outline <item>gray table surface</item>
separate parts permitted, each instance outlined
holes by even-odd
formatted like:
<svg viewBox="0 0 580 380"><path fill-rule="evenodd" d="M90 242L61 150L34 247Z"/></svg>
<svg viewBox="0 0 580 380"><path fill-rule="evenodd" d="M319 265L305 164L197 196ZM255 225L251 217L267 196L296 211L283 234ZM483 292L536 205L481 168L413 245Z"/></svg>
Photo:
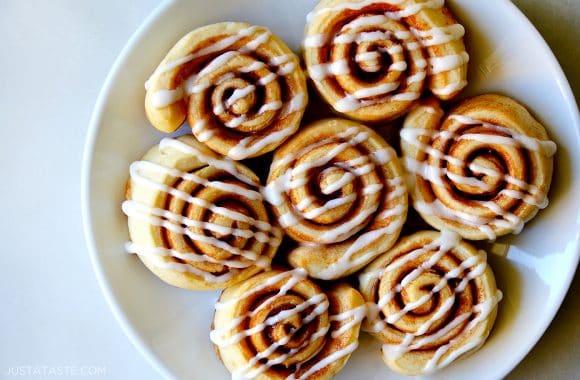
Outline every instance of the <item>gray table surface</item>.
<svg viewBox="0 0 580 380"><path fill-rule="evenodd" d="M158 375L130 343L108 309L92 271L82 235L80 219L80 165L88 121L99 90L115 58L133 32L157 4L159 0L51 0L0 0L0 172L2 183L0 187L0 234L3 242L0 249L0 378L55 378L48 373L38 376L31 373L15 375L9 373L9 369L52 368L68 366L70 377L86 366L98 367L100 376L113 379L159 379ZM580 278L577 274L561 309L544 336L522 363L509 375L509 379L580 379L580 298ZM580 0L513 0L545 38L560 62L578 100L580 96L580 70L577 66L579 52Z"/></svg>

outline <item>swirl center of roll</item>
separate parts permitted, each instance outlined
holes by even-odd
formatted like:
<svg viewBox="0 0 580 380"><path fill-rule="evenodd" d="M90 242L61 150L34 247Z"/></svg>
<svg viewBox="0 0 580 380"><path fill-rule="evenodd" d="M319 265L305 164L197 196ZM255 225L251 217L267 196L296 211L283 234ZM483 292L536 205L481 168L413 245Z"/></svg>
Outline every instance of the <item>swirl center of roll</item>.
<svg viewBox="0 0 580 380"><path fill-rule="evenodd" d="M318 180L312 184L318 187L317 192L317 199L333 199L341 201L336 207L321 214L321 215L312 219L319 224L331 224L341 220L349 213L356 200L356 193L352 181L354 177L351 173L343 168L337 167L330 167L321 171L318 176Z"/></svg>
<svg viewBox="0 0 580 380"><path fill-rule="evenodd" d="M360 44L356 48L355 53L355 62L359 65L360 69L366 72L372 73L376 73L384 66L388 66L389 62L385 60L390 60L389 56L384 54L384 50L378 45L374 43L365 42Z"/></svg>
<svg viewBox="0 0 580 380"><path fill-rule="evenodd" d="M357 242L350 251L346 243L340 249L349 250L347 255L352 256L362 249L373 246L377 240L387 239L398 234L397 230L403 223L397 219L406 217L406 205L393 205L406 197L406 189L400 177L400 170L393 159L396 152L373 131L367 127L340 119L327 119L307 127L301 135L291 140L275 155L268 181L263 193L267 201L272 204L282 226L291 238L299 242L327 245L344 242L358 235ZM349 265L350 257L334 267L341 271Z"/></svg>
<svg viewBox="0 0 580 380"><path fill-rule="evenodd" d="M403 35L407 38L413 38L402 23L379 16L362 16L355 19L345 26L334 40L330 57L332 62L345 62L350 69L338 73L336 80L343 90L358 99L377 98L394 91L401 85L402 78L408 67L405 51L405 45L397 39L397 35ZM352 75L350 71L354 71L358 75ZM377 24L371 24L377 21L382 21Z"/></svg>
<svg viewBox="0 0 580 380"><path fill-rule="evenodd" d="M489 151L482 151L473 156L468 159L467 167L462 169L455 165L449 165L449 171L459 176L476 178L482 184L479 186L475 186L468 184L456 183L457 188L462 192L474 195L485 193L496 193L501 188L503 181L501 177L491 173L500 173L505 172L505 166L502 161L501 158Z"/></svg>
<svg viewBox="0 0 580 380"><path fill-rule="evenodd" d="M453 308L457 305L464 306L470 304L469 297L462 294L458 296L445 273L451 271L455 264L451 258L443 255L442 251L428 252L417 261L413 261L414 270L405 269L408 263L384 274L381 280L379 293L384 295L384 305L380 308L387 322L402 332L415 334L428 334L438 329L453 312ZM406 259L402 257L397 261L404 264ZM433 266L434 258L439 258L437 264Z"/></svg>
<svg viewBox="0 0 580 380"><path fill-rule="evenodd" d="M257 133L269 128L281 107L282 90L276 74L271 71L268 65L251 56L240 53L233 54L229 52L218 57L208 64L209 69L202 70L196 80L192 90L193 94L190 99L190 109L197 110L205 110L200 114L207 115L213 115L215 121L229 129L241 133Z"/></svg>
<svg viewBox="0 0 580 380"><path fill-rule="evenodd" d="M328 318L326 314L319 315L315 310L316 305L311 305L300 296L294 294L290 294L269 299L256 308L257 312L250 320L249 325L250 329L262 330L250 336L250 340L257 352L261 353L268 352L268 360L274 360L284 354L283 362L279 363L287 367L310 359L318 352L324 343L323 339L316 338L315 334L322 329L328 329ZM287 355L290 351L293 355Z"/></svg>
<svg viewBox="0 0 580 380"><path fill-rule="evenodd" d="M244 221L235 220L225 215L213 213L209 215L208 222L214 225L224 227L221 229L217 228L209 232L213 236L224 241L229 240L232 246L243 247L247 239L234 233L235 230L245 230L249 231L251 229L251 225ZM250 216L247 209L233 201L227 200L219 205L219 206L229 210L233 213Z"/></svg>
<svg viewBox="0 0 580 380"><path fill-rule="evenodd" d="M246 80L242 78L234 78L225 81L216 87L212 95L212 104L221 104L230 112L238 116L247 113L255 106L257 99L256 90L255 86L250 83Z"/></svg>
<svg viewBox="0 0 580 380"><path fill-rule="evenodd" d="M343 168L339 167L332 167L324 169L320 174L318 183L321 193L325 195L331 195L338 192L340 189L344 192L350 192L353 187L351 182L354 177L350 172ZM351 180L348 182L343 184L346 180Z"/></svg>
<svg viewBox="0 0 580 380"><path fill-rule="evenodd" d="M441 278L435 272L430 271L424 273L419 277L413 280L402 289L401 294L402 300L405 305L414 304L418 305L411 311L416 315L422 315L430 313L434 310L437 305L436 300L430 296L433 288L438 284Z"/></svg>

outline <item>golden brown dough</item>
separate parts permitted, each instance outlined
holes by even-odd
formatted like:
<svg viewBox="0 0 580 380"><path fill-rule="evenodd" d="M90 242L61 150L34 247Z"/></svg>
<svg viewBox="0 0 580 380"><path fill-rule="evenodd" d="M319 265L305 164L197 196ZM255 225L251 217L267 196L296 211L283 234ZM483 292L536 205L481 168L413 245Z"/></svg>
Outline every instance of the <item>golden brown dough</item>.
<svg viewBox="0 0 580 380"><path fill-rule="evenodd" d="M226 22L201 27L189 33L177 42L153 73L147 84L145 107L148 118L155 128L169 133L180 127L187 118L196 138L217 152L237 160L258 156L274 149L297 130L308 100L305 78L296 55L278 38L266 28L238 22Z"/></svg>
<svg viewBox="0 0 580 380"><path fill-rule="evenodd" d="M469 58L463 42L464 30L442 0L394 0L390 1L368 0L322 0L309 15L305 33L304 48L304 57L308 73L319 93L338 112L356 120L374 122L394 119L409 111L426 87L435 95L444 100L454 98L466 86L467 65Z"/></svg>
<svg viewBox="0 0 580 380"><path fill-rule="evenodd" d="M330 379L342 369L357 346L360 327L366 309L360 293L348 285L337 283L325 291L308 279L304 270L296 269L291 271L275 270L260 274L225 290L217 303L211 338L221 359L234 378L250 378L259 380L284 379Z"/></svg>
<svg viewBox="0 0 580 380"><path fill-rule="evenodd" d="M128 186L127 201L123 203L123 211L127 214L131 241L128 245L129 252L135 253L152 272L169 284L186 289L210 289L223 288L245 279L269 267L272 259L281 241L282 233L275 220L270 215L259 191L259 181L256 175L246 167L234 161L222 158L201 144L191 134L177 139L165 138L140 160L130 165L131 178Z"/></svg>
<svg viewBox="0 0 580 380"><path fill-rule="evenodd" d="M363 328L383 343L382 352L383 359L392 370L408 375L429 374L446 366L463 355L473 352L483 345L488 336L496 318L498 304L503 294L497 290L493 272L486 262L486 254L460 239L460 235L447 231L443 232L423 231L403 238L391 249L371 263L359 276L361 292L369 306L369 312Z"/></svg>
<svg viewBox="0 0 580 380"><path fill-rule="evenodd" d="M471 240L491 239L513 232L518 233L527 221L548 204L547 195L552 178L553 158L557 146L550 140L544 128L519 102L504 96L488 94L465 100L445 115L437 101L433 99L427 99L407 116L401 134L401 144L406 166L414 185L411 193L415 208L428 223L439 230L450 229Z"/></svg>
<svg viewBox="0 0 580 380"><path fill-rule="evenodd" d="M407 192L402 170L395 152L378 134L366 126L343 119L326 119L308 125L277 150L272 163L265 194L286 233L301 244L289 253L288 260L292 266L306 269L312 277L324 279L336 279L354 273L394 244L398 237L407 215Z"/></svg>

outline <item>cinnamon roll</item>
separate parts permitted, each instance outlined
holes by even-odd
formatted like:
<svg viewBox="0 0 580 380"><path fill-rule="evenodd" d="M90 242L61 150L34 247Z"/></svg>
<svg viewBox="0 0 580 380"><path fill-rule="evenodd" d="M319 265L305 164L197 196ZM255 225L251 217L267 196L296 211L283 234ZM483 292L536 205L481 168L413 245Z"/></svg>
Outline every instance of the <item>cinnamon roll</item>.
<svg viewBox="0 0 580 380"><path fill-rule="evenodd" d="M288 261L292 266L306 269L312 277L328 280L340 278L355 272L394 244L398 237L407 215L407 192L402 170L395 152L378 134L369 128L351 121L339 119L325 119L305 127L276 151L264 193L286 234L301 244L288 254Z"/></svg>
<svg viewBox="0 0 580 380"><path fill-rule="evenodd" d="M304 42L304 57L308 73L319 93L336 111L353 119L370 122L391 120L407 113L428 85L431 93L444 100L453 99L467 84L466 76L469 58L463 42L464 28L444 4L444 0L322 0L308 16Z"/></svg>
<svg viewBox="0 0 580 380"><path fill-rule="evenodd" d="M225 290L216 305L213 327L210 336L222 361L232 374L232 378L257 379L310 379L330 379L343 368L351 354L357 348L360 326L366 311L362 297L358 291L345 284L335 284L325 292L306 277L307 273L302 268L290 271L274 270L257 275Z"/></svg>
<svg viewBox="0 0 580 380"><path fill-rule="evenodd" d="M237 22L226 22L201 27L184 36L168 53L146 84L147 89L145 107L148 119L159 131L170 132L176 130L187 118L197 139L215 151L236 160L254 157L273 150L298 129L308 98L305 78L296 55L278 38L265 28Z"/></svg>
<svg viewBox="0 0 580 380"><path fill-rule="evenodd" d="M371 263L360 275L360 288L368 306L368 314L363 328L382 342L382 356L387 365L395 371L409 375L429 374L448 365L456 359L481 347L487 338L496 318L498 303L503 295L497 288L492 270L486 263L486 254L461 241L459 234L447 231L441 232L423 231L401 239L394 247Z"/></svg>
<svg viewBox="0 0 580 380"><path fill-rule="evenodd" d="M270 216L259 190L259 181L256 175L243 165L228 159L223 159L198 142L190 135L175 139L165 138L141 159L130 166L130 179L122 208L127 216L131 241L127 246L127 251L136 254L151 271L167 283L178 287L190 289L208 289L223 288L245 279L269 267L272 259L281 241L282 233L275 220Z"/></svg>
<svg viewBox="0 0 580 380"><path fill-rule="evenodd" d="M545 129L522 105L510 98L498 95L481 95L462 102L445 116L437 101L433 99L427 99L407 116L401 131L402 147L406 167L414 184L412 195L415 208L429 224L440 230L449 229L457 232L465 238L474 240L491 239L513 232L518 233L527 221L548 204L547 195L551 181L556 144L549 139Z"/></svg>

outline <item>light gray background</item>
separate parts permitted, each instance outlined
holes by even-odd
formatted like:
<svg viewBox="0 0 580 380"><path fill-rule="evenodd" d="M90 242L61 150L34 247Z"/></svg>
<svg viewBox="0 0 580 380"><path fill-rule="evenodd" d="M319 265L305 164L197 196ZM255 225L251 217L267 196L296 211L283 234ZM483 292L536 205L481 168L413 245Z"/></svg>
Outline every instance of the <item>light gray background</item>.
<svg viewBox="0 0 580 380"><path fill-rule="evenodd" d="M11 368L23 366L42 367L68 366L72 367L97 366L110 379L156 379L160 377L131 344L109 310L96 282L83 239L80 215L80 173L82 152L91 112L102 83L115 58L130 36L157 4L158 0L51 0L0 0L0 213L1 246L0 252L0 378L12 378L5 373ZM577 274L562 308L543 338L530 354L509 376L513 379L580 378L580 317L580 280ZM577 66L579 52L580 0L514 0L546 39L564 68L577 99L580 95L580 71Z"/></svg>

